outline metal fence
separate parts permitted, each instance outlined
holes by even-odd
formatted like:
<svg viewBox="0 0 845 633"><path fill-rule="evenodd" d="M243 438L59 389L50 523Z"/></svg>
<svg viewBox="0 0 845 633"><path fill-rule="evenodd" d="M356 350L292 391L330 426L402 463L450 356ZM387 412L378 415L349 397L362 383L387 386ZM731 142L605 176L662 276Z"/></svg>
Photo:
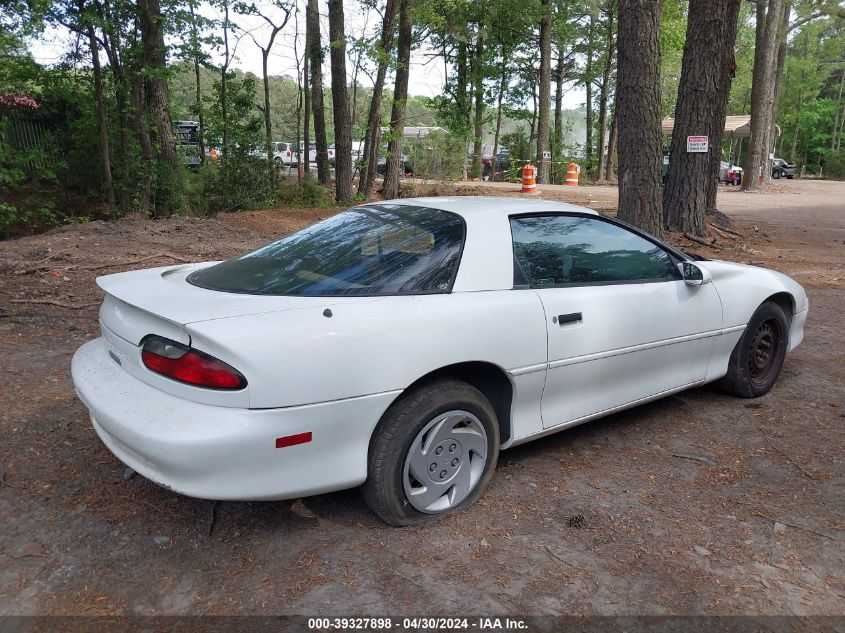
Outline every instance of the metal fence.
<svg viewBox="0 0 845 633"><path fill-rule="evenodd" d="M23 170L28 177L35 178L44 172L48 158L46 135L47 129L43 121L28 116L15 113L7 114L0 113L0 144L4 145L4 153L9 161L14 163L17 168Z"/></svg>

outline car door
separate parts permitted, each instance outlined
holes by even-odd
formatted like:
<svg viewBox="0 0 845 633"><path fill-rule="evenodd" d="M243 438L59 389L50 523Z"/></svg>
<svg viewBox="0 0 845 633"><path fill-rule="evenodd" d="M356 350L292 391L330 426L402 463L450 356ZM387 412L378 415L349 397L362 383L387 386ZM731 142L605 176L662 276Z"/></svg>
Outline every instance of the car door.
<svg viewBox="0 0 845 633"><path fill-rule="evenodd" d="M540 296L545 311L548 343L548 369L541 405L543 424L546 428L570 422L697 383L705 378L709 357L722 323L722 304L712 284L689 286L681 277L678 258L659 243L607 219L583 214L528 215L511 218L517 280Z"/></svg>

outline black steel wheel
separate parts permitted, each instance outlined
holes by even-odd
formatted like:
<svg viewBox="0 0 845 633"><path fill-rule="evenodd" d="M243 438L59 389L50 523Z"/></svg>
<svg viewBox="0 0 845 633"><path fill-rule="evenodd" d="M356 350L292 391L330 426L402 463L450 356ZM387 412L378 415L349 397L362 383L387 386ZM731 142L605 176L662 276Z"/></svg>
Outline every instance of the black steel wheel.
<svg viewBox="0 0 845 633"><path fill-rule="evenodd" d="M788 344L788 333L789 317L779 305L773 302L766 302L761 305L750 319L743 334L732 352L726 376L721 380L720 385L724 390L737 396L750 398L764 395L774 386L783 365Z"/></svg>

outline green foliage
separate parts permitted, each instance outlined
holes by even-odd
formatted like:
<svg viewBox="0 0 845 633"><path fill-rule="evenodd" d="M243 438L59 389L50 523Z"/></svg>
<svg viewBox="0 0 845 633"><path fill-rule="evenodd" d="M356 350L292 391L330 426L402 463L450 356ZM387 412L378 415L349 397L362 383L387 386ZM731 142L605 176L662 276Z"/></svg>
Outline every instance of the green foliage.
<svg viewBox="0 0 845 633"><path fill-rule="evenodd" d="M200 214L266 208L272 206L276 200L276 191L265 160L251 156L241 150L236 150L218 161L208 161L190 178L191 184L187 187L189 203L189 207L193 213Z"/></svg>
<svg viewBox="0 0 845 633"><path fill-rule="evenodd" d="M502 135L501 140L501 144L509 150L510 155L513 160L524 161L530 160L530 155L529 140L521 126L515 131Z"/></svg>
<svg viewBox="0 0 845 633"><path fill-rule="evenodd" d="M842 149L828 157L827 162L826 177L841 180L845 180L845 149Z"/></svg>
<svg viewBox="0 0 845 633"><path fill-rule="evenodd" d="M461 179L465 163L464 154L464 141L447 133L435 131L423 138L406 140L403 146L403 151L409 158L413 167L415 175L420 178L453 181Z"/></svg>
<svg viewBox="0 0 845 633"><path fill-rule="evenodd" d="M333 205L333 195L326 188L319 184L316 180L310 173L306 173L298 184L286 184L280 187L278 194L278 203L282 206L312 208L327 208Z"/></svg>

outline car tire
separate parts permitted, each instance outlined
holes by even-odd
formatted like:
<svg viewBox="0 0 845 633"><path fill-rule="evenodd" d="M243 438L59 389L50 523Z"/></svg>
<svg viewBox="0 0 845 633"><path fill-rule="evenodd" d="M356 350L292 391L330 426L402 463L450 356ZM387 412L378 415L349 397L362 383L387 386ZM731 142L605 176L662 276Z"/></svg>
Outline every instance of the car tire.
<svg viewBox="0 0 845 633"><path fill-rule="evenodd" d="M452 378L441 378L426 383L403 396L389 408L380 421L371 439L368 462L368 478L361 488L363 498L376 515L386 523L396 526L409 526L431 521L469 506L482 495L494 473L499 451L499 428L494 408L482 393L467 383ZM434 498L428 508L422 507Z"/></svg>
<svg viewBox="0 0 845 633"><path fill-rule="evenodd" d="M719 383L720 387L727 392L740 397L755 398L766 394L776 382L782 368L788 344L789 328L789 319L783 309L775 302L765 302L753 314L731 355L727 374Z"/></svg>
<svg viewBox="0 0 845 633"><path fill-rule="evenodd" d="M775 179L779 179L781 174L780 173L779 171L775 171L774 173L773 171L772 178Z"/></svg>

